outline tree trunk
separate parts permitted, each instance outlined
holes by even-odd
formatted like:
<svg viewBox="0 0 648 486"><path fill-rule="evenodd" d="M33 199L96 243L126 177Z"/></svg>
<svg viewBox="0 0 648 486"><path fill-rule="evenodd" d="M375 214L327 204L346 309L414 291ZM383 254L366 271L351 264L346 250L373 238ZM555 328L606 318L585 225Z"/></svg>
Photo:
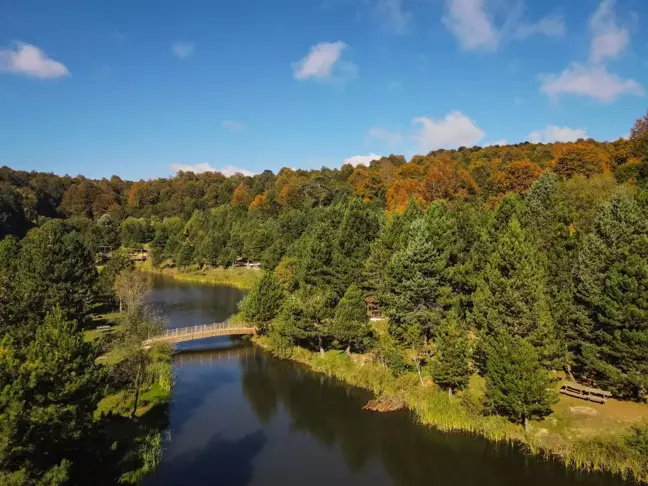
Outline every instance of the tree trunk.
<svg viewBox="0 0 648 486"><path fill-rule="evenodd" d="M318 338L319 347L320 351L320 355L323 357L325 353L324 350L323 346L323 342L321 336L319 337Z"/></svg>
<svg viewBox="0 0 648 486"><path fill-rule="evenodd" d="M120 297L119 304L119 313L121 314L123 311L122 300Z"/></svg>
<svg viewBox="0 0 648 486"><path fill-rule="evenodd" d="M566 363L565 368L569 377L572 382L576 382L576 380L573 374L572 375L571 365Z"/></svg>
<svg viewBox="0 0 648 486"><path fill-rule="evenodd" d="M351 351L350 346L349 344L346 348L346 353L350 358L351 356Z"/></svg>
<svg viewBox="0 0 648 486"><path fill-rule="evenodd" d="M529 433L530 429L530 426L528 418L525 415L524 420L524 424L525 432Z"/></svg>
<svg viewBox="0 0 648 486"><path fill-rule="evenodd" d="M135 418L139 400L140 388L141 384L140 381L141 369L141 365L138 365L136 377L136 386L135 391L136 391L133 409L131 414L131 418Z"/></svg>
<svg viewBox="0 0 648 486"><path fill-rule="evenodd" d="M452 387L449 387L448 390L448 396L450 401L452 401L453 397L453 392Z"/></svg>
<svg viewBox="0 0 648 486"><path fill-rule="evenodd" d="M420 381L421 385L423 386L424 384L421 371L420 362L421 361L416 361L416 366Z"/></svg>

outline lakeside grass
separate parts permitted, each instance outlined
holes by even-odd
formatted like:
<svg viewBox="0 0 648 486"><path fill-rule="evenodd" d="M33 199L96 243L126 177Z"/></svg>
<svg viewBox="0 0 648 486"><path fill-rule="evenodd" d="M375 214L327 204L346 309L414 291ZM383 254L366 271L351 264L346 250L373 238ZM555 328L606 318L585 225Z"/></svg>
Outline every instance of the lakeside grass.
<svg viewBox="0 0 648 486"><path fill-rule="evenodd" d="M519 444L526 452L562 461L566 466L587 471L604 471L641 482L648 482L648 460L640 452L629 447L625 439L632 425L648 424L648 405L610 400L605 406L562 396L554 408L554 412L543 420L532 422L528 434L523 427L498 416L486 415L484 404L484 383L482 378L473 375L469 386L451 399L428 378L422 387L416 373L407 373L395 378L390 371L366 355L347 356L343 351L328 351L323 355L297 347L292 349L289 358L306 365L313 370L336 378L348 384L370 390L377 396L395 396L403 400L421 424L434 427L444 432L459 431L480 435L492 441ZM256 336L252 341L266 349L272 350L268 337ZM573 407L587 407L595 411L596 415L573 413Z"/></svg>
<svg viewBox="0 0 648 486"><path fill-rule="evenodd" d="M237 288L243 290L250 290L261 276L261 271L258 269L242 267L234 267L226 268L220 267L201 269L191 267L186 270L182 270L168 267L159 269L153 268L150 260L145 262L137 264L136 267L139 271L158 274L168 276L180 281L195 283L214 285L225 285Z"/></svg>

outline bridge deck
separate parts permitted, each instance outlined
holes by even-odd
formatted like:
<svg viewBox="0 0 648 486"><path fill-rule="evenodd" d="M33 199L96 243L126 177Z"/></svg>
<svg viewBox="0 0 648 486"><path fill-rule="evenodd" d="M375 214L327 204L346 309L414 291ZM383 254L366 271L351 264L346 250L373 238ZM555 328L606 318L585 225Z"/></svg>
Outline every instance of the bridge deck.
<svg viewBox="0 0 648 486"><path fill-rule="evenodd" d="M223 336L252 335L256 334L256 328L245 324L234 324L227 322L195 326L182 328L170 329L164 333L146 340L143 344L146 347L158 342L178 343L211 337Z"/></svg>

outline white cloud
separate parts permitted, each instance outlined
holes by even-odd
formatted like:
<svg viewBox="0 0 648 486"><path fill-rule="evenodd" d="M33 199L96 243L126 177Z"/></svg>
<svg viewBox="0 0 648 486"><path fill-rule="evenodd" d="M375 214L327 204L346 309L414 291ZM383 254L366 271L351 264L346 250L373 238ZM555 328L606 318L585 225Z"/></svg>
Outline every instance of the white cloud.
<svg viewBox="0 0 648 486"><path fill-rule="evenodd" d="M51 59L40 49L36 46L20 42L16 42L13 49L0 49L0 73L5 72L24 75L43 79L64 77L71 75L66 66L59 62Z"/></svg>
<svg viewBox="0 0 648 486"><path fill-rule="evenodd" d="M630 43L629 29L620 27L617 23L616 15L614 10L615 0L603 0L598 8L590 18L589 23L589 27L592 34L590 49L590 57L591 61L596 63L601 62L608 58L613 59L617 57L625 48Z"/></svg>
<svg viewBox="0 0 648 486"><path fill-rule="evenodd" d="M221 126L225 128L229 129L233 131L244 131L246 127L246 125L242 122L237 121L233 120L224 120L221 122Z"/></svg>
<svg viewBox="0 0 648 486"><path fill-rule="evenodd" d="M382 18L384 23L392 30L398 34L402 34L406 32L411 20L411 13L404 10L403 5L403 0L374 0L373 5L378 15Z"/></svg>
<svg viewBox="0 0 648 486"><path fill-rule="evenodd" d="M561 127L554 125L548 125L546 128L530 132L528 136L528 140L534 143L571 142L575 141L581 138L587 138L587 132L583 129L575 129L567 127Z"/></svg>
<svg viewBox="0 0 648 486"><path fill-rule="evenodd" d="M619 96L627 94L638 96L644 96L644 91L641 85L632 79L622 79L618 75L609 73L604 66L590 66L577 63L573 63L560 74L544 74L539 77L542 83L541 91L552 97L567 94L583 96L593 98L603 103L614 102Z"/></svg>
<svg viewBox="0 0 648 486"><path fill-rule="evenodd" d="M371 128L368 132L368 140L375 139L379 140L389 145L395 145L402 141L403 135L399 132L393 131L383 128Z"/></svg>
<svg viewBox="0 0 648 486"><path fill-rule="evenodd" d="M344 160L344 164L349 164L355 167L355 166L362 165L369 166L370 162L374 160L377 160L381 158L381 156L374 153L371 153L367 155L356 155L348 158Z"/></svg>
<svg viewBox="0 0 648 486"><path fill-rule="evenodd" d="M195 51L196 44L192 42L180 41L173 41L170 47L172 52L177 58L181 59L185 59L190 57L194 55Z"/></svg>
<svg viewBox="0 0 648 486"><path fill-rule="evenodd" d="M524 23L520 23L514 26L510 36L516 40L525 40L530 37L537 35L543 35L547 37L562 37L565 32L565 23L563 17L559 15L551 15L541 19L537 22L529 24Z"/></svg>
<svg viewBox="0 0 648 486"><path fill-rule="evenodd" d="M443 23L458 39L464 48L469 50L472 49L495 50L499 43L499 34L486 10L485 0L446 0L446 13L443 17Z"/></svg>
<svg viewBox="0 0 648 486"><path fill-rule="evenodd" d="M418 144L421 151L426 152L442 148L456 148L460 146L473 146L485 136L485 132L477 126L474 122L459 111L452 111L441 120L436 120L425 117L414 118L413 123L420 125L419 131L413 135Z"/></svg>
<svg viewBox="0 0 648 486"><path fill-rule="evenodd" d="M472 50L495 51L502 43L513 40L522 41L537 35L543 35L549 37L562 37L565 32L565 23L562 16L556 14L545 17L536 22L527 22L523 19L524 9L524 0L518 0L513 9L506 17L505 21L498 27L492 14L488 9L487 0L446 0L446 12L443 18L443 22L447 29L454 34L465 50Z"/></svg>
<svg viewBox="0 0 648 486"><path fill-rule="evenodd" d="M232 165L228 165L220 169L213 168L209 163L190 164L172 163L168 167L175 172L183 171L186 172L193 172L197 174L207 172L221 172L224 176L229 177L238 173L248 176L254 175L255 173L248 170L239 168Z"/></svg>
<svg viewBox="0 0 648 486"><path fill-rule="evenodd" d="M294 78L301 81L311 79L322 82L337 81L342 81L354 77L357 71L357 67L352 63L342 60L342 52L347 46L344 42L338 41L333 43L323 42L312 47L308 55L301 60L292 64Z"/></svg>

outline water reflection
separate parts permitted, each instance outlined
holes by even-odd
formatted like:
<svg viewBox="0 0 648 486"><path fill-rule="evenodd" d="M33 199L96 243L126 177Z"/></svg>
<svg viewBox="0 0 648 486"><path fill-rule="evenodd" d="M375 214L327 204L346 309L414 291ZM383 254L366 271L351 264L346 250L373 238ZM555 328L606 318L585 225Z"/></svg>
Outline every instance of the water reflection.
<svg viewBox="0 0 648 486"><path fill-rule="evenodd" d="M151 303L168 321L170 328L200 325L224 321L236 313L238 304L247 292L232 287L220 286L198 285L175 280L171 278L153 274L153 289L151 297Z"/></svg>
<svg viewBox="0 0 648 486"><path fill-rule="evenodd" d="M337 485L477 485L614 485L622 482L605 476L580 474L565 470L561 465L526 456L507 446L496 446L481 439L461 434L442 434L416 424L408 413L375 414L361 409L370 396L366 392L345 386L332 379L311 373L297 364L273 358L255 347L240 344L219 350L184 353L176 356L177 384L173 393L170 418L173 437L159 469L148 484L157 485ZM221 338L221 345L230 342Z"/></svg>

